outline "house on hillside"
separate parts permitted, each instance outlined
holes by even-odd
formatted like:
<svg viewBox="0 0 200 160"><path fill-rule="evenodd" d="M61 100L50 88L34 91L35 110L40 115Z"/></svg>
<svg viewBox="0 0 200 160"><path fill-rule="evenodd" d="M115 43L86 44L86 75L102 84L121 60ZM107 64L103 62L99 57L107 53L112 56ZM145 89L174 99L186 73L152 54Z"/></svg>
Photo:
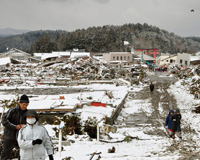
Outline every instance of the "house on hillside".
<svg viewBox="0 0 200 160"><path fill-rule="evenodd" d="M20 62L28 62L30 57L32 56L28 53L27 53L15 48L13 48L9 50L8 51L1 54L0 53L0 58L11 57L9 58Z"/></svg>
<svg viewBox="0 0 200 160"><path fill-rule="evenodd" d="M103 56L103 60L108 62L112 65L111 66L118 68L124 68L124 66L131 64L133 59L132 57L132 53L128 52L111 52L109 53L104 53Z"/></svg>

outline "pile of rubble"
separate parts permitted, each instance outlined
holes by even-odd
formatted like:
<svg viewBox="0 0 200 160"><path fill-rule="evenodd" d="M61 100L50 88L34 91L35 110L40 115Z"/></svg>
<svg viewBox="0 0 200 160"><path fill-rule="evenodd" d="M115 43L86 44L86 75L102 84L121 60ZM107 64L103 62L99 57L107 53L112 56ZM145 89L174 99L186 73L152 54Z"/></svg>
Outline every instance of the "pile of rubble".
<svg viewBox="0 0 200 160"><path fill-rule="evenodd" d="M192 66L188 68L178 68L180 67L173 68L170 74L176 74L178 78L182 80L181 82L181 86L182 85L186 86L190 92L190 94L193 94L195 99L200 99L200 65L196 66ZM200 113L200 106L198 106L196 107L191 111L198 113Z"/></svg>
<svg viewBox="0 0 200 160"><path fill-rule="evenodd" d="M136 84L140 81L143 81L146 76L144 70L141 66L134 66L136 67L131 66L124 68L114 68L109 65L109 63L105 62L99 61L90 57L86 59L80 59L74 62L62 62L50 63L48 64L44 62L44 65L40 64L32 64L34 63L26 64L12 64L1 70L0 75L1 79L0 80L0 84L6 84L10 86L15 85L25 85L34 86L40 84L66 85L73 83L71 82L76 82L77 84L82 83L89 83L89 81L107 80L110 81L116 79L122 78L128 81L132 84Z"/></svg>

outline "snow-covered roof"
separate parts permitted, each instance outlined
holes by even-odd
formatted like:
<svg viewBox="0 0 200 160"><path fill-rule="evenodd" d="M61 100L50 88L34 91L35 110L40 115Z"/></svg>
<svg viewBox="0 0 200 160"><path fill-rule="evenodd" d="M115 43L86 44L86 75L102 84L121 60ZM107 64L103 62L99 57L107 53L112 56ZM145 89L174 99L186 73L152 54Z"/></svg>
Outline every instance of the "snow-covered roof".
<svg viewBox="0 0 200 160"><path fill-rule="evenodd" d="M110 52L110 54L132 54L129 52Z"/></svg>
<svg viewBox="0 0 200 160"><path fill-rule="evenodd" d="M5 65L9 63L11 63L10 57L6 57L4 58L0 58L0 65Z"/></svg>
<svg viewBox="0 0 200 160"><path fill-rule="evenodd" d="M70 56L70 52L54 52L50 53L46 53L42 54L41 59L43 60L44 59L56 57L69 56Z"/></svg>
<svg viewBox="0 0 200 160"><path fill-rule="evenodd" d="M70 58L79 58L86 57L90 57L90 53L88 52L72 52Z"/></svg>
<svg viewBox="0 0 200 160"><path fill-rule="evenodd" d="M33 53L34 57L42 57L43 54L51 54L49 53Z"/></svg>
<svg viewBox="0 0 200 160"><path fill-rule="evenodd" d="M191 56L190 61L195 61L200 60L200 57L198 56Z"/></svg>
<svg viewBox="0 0 200 160"><path fill-rule="evenodd" d="M5 56L8 55L13 54L17 54L18 55L19 54L23 54L28 56L32 56L28 53L27 53L15 48L13 48L8 51L1 54Z"/></svg>
<svg viewBox="0 0 200 160"><path fill-rule="evenodd" d="M162 60L165 60L173 58L173 57L177 57L177 55L171 55L171 56L164 58L164 56Z"/></svg>
<svg viewBox="0 0 200 160"><path fill-rule="evenodd" d="M196 55L200 55L200 51L196 53Z"/></svg>
<svg viewBox="0 0 200 160"><path fill-rule="evenodd" d="M56 54L60 56L70 56L70 52L52 52L52 54Z"/></svg>

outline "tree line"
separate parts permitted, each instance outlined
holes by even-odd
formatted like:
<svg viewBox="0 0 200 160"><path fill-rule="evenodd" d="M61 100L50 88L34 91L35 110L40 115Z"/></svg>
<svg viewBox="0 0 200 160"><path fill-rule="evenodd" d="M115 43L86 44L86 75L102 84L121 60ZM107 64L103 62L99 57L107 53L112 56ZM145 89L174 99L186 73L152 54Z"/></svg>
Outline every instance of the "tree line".
<svg viewBox="0 0 200 160"><path fill-rule="evenodd" d="M25 34L9 37L4 38L0 38L0 52L4 51L7 46L20 49L25 51L29 53L35 53L39 52L45 53L49 53L53 51L64 51L74 49L74 48L83 49L88 52L106 52L125 51L129 51L132 49L130 48L139 49L143 48L147 49L154 48L159 48L160 52L173 54L185 52L190 53L196 52L200 50L200 37L184 37L178 36L165 30L159 28L155 26L149 25L146 23L142 24L139 23L135 24L126 24L119 26L110 25L95 27L90 27L86 29L78 29L74 31L70 32L58 30L56 31L41 31L29 32ZM125 40L129 42L129 46L123 44Z"/></svg>

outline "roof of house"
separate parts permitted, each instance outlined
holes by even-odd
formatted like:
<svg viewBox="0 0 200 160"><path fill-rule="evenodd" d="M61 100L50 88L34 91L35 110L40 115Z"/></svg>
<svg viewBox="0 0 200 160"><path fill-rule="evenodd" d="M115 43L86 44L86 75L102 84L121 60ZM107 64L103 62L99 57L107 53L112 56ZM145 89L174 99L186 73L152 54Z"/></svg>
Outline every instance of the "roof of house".
<svg viewBox="0 0 200 160"><path fill-rule="evenodd" d="M110 54L131 54L133 53L127 52L110 52Z"/></svg>
<svg viewBox="0 0 200 160"><path fill-rule="evenodd" d="M13 48L8 51L1 54L5 56L7 55L14 54L20 54L18 53L23 54L24 54L28 56L32 56L30 54L15 48Z"/></svg>
<svg viewBox="0 0 200 160"><path fill-rule="evenodd" d="M172 58L178 56L176 55L172 55L174 56L167 57L161 60L164 60Z"/></svg>
<svg viewBox="0 0 200 160"><path fill-rule="evenodd" d="M196 61L200 60L200 57L198 56L191 56L190 61Z"/></svg>
<svg viewBox="0 0 200 160"><path fill-rule="evenodd" d="M54 52L50 53L43 53L41 56L42 61L44 59L56 57L69 56L70 56L70 52Z"/></svg>
<svg viewBox="0 0 200 160"><path fill-rule="evenodd" d="M9 63L11 63L10 57L6 57L4 58L0 58L0 65L5 65Z"/></svg>
<svg viewBox="0 0 200 160"><path fill-rule="evenodd" d="M72 52L70 58L73 58L71 59L76 58L89 57L90 57L90 52Z"/></svg>

